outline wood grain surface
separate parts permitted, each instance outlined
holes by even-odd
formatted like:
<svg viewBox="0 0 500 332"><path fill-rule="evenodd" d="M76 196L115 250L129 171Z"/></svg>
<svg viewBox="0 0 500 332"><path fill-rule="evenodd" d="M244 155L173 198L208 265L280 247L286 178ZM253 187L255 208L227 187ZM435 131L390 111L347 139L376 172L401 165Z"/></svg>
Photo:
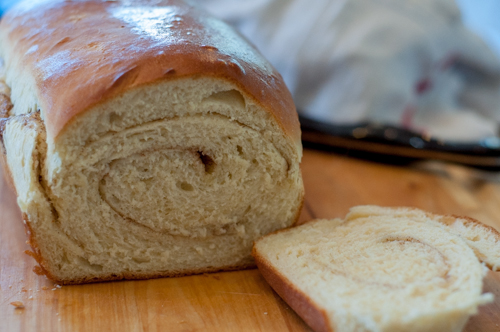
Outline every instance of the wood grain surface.
<svg viewBox="0 0 500 332"><path fill-rule="evenodd" d="M32 272L35 261L22 252L28 249L20 214L13 191L2 180L0 190L0 331L296 331L309 331L308 327L270 288L256 269L185 277L138 281L128 281L59 287L49 280ZM306 149L302 165L306 194L306 199L300 222L316 218L343 217L352 205L375 204L386 206L413 206L436 213L469 215L500 230L500 187L496 174L485 175L459 166L426 163L407 166L392 166ZM469 332L500 331L500 274L490 272L485 281L484 291L496 294L496 302L481 307L479 313L470 320L465 330ZM16 308L9 303L21 301L25 308Z"/></svg>

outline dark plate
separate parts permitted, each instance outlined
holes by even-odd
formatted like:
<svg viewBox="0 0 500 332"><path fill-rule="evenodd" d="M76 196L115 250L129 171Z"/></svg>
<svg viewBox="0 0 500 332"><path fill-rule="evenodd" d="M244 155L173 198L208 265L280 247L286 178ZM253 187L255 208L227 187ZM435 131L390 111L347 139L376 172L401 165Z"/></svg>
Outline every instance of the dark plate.
<svg viewBox="0 0 500 332"><path fill-rule="evenodd" d="M320 122L300 115L302 131L302 139L306 147L338 150L361 156L366 155L371 159L375 158L379 160L392 162L402 160L431 159L457 163L480 168L493 169L500 169L500 138L487 138L477 142L464 143L460 142L452 142L435 139L431 137L425 137L421 134L393 126L370 123L362 123L354 125L338 125Z"/></svg>

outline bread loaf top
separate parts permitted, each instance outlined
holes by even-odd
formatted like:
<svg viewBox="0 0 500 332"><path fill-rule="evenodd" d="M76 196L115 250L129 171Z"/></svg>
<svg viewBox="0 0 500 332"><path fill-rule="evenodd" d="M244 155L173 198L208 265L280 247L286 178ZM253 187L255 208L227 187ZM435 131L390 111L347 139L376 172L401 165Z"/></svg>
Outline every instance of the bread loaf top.
<svg viewBox="0 0 500 332"><path fill-rule="evenodd" d="M7 72L12 71L17 75L6 75L8 85L12 87L13 114L21 114L41 109L48 137L53 139L61 133L75 117L96 105L137 87L189 76L208 76L222 78L235 84L271 114L285 133L300 148L300 128L292 98L279 73L250 45L236 32L226 24L179 0L140 0L136 1L94 0L84 1L39 0L22 2L5 15L0 24L0 55L4 61Z"/></svg>

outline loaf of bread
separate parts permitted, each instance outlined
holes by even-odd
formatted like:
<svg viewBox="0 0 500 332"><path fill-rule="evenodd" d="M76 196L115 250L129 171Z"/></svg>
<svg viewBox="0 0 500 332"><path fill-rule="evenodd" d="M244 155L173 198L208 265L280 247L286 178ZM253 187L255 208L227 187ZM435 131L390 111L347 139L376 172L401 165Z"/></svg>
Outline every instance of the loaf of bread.
<svg viewBox="0 0 500 332"><path fill-rule="evenodd" d="M3 63L0 88L2 155L18 197L39 271L61 284L181 275L254 266L251 254L253 241L263 235L291 225L297 220L303 197L303 186L299 166L302 153L299 125L292 98L281 77L258 52L226 24L179 0L106 1L102 0L74 1L26 1L16 6L3 17L0 26L0 56Z"/></svg>
<svg viewBox="0 0 500 332"><path fill-rule="evenodd" d="M259 239L254 246L253 253L260 271L277 293L316 331L354 332L365 331L390 332L436 332L461 331L470 315L477 313L477 306L492 301L492 294L482 294L483 278L487 270L485 265L496 271L500 268L500 235L497 231L470 218L434 215L420 210L407 208L385 208L374 206L359 206L351 209L345 220L316 220L301 226L276 232Z"/></svg>

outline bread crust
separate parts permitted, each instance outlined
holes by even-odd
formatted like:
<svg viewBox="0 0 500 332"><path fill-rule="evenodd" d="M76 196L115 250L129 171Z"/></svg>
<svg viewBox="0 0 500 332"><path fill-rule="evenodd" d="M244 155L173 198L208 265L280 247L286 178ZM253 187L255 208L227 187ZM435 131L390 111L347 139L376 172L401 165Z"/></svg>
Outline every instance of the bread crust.
<svg viewBox="0 0 500 332"><path fill-rule="evenodd" d="M334 332L329 321L327 312L313 302L311 298L294 286L291 282L269 263L267 259L260 255L255 246L253 248L252 255L260 272L264 278L285 302L316 332Z"/></svg>
<svg viewBox="0 0 500 332"><path fill-rule="evenodd" d="M167 0L159 1L143 0L135 1L132 6L112 1L68 1L56 0L49 3L23 3L7 13L0 22L0 33L6 58L21 58L22 69L35 78L38 102L42 109L48 137L54 139L66 128L76 116L111 98L141 86L191 76L204 76L221 78L234 84L271 114L287 136L300 146L300 127L292 98L281 76L263 57L229 26L209 17L202 11L179 0Z"/></svg>

